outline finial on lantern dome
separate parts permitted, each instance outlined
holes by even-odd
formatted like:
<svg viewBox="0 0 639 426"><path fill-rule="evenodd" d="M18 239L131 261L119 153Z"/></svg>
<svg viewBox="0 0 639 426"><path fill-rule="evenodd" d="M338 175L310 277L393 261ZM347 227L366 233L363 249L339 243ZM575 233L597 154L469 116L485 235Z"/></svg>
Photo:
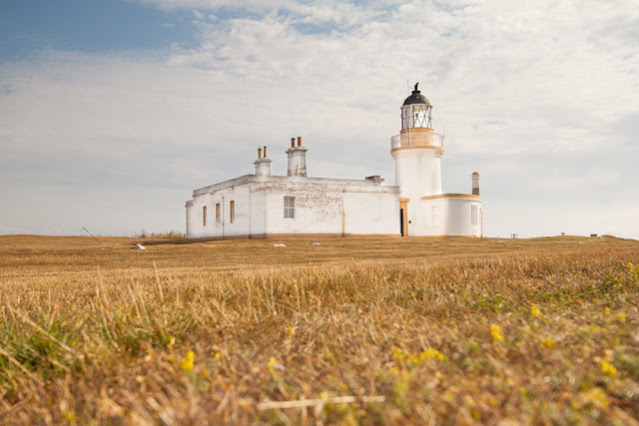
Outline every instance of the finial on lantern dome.
<svg viewBox="0 0 639 426"><path fill-rule="evenodd" d="M414 92L418 92L419 91L418 88L419 82L417 82L414 87Z"/></svg>

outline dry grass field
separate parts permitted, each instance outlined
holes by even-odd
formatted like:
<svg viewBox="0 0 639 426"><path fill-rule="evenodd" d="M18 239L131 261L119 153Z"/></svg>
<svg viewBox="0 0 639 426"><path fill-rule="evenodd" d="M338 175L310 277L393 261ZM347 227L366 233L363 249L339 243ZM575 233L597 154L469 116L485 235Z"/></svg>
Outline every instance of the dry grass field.
<svg viewBox="0 0 639 426"><path fill-rule="evenodd" d="M256 423L281 424L513 424L638 424L639 410L639 242L612 238L568 237L526 240L404 239L296 239L283 241L214 241L188 244L156 240L144 250L131 250L136 239L102 238L102 246L90 238L70 237L1 236L0 251L0 424L183 424Z"/></svg>

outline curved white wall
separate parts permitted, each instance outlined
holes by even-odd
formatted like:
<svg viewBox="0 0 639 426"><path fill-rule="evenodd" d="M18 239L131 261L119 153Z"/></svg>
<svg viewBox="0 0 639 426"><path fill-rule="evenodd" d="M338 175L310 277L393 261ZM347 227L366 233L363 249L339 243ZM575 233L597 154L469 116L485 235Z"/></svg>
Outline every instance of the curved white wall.
<svg viewBox="0 0 639 426"><path fill-rule="evenodd" d="M414 230L422 235L447 236L457 236L482 237L482 201L469 194L466 197L457 195L447 197L447 193L440 198L421 200L420 228Z"/></svg>
<svg viewBox="0 0 639 426"><path fill-rule="evenodd" d="M443 150L432 148L422 148L410 147L396 149L392 151L392 155L395 160L395 184L400 187L400 196L403 198L410 198L411 202L420 200L422 196L435 195L441 194L441 158L443 155Z"/></svg>

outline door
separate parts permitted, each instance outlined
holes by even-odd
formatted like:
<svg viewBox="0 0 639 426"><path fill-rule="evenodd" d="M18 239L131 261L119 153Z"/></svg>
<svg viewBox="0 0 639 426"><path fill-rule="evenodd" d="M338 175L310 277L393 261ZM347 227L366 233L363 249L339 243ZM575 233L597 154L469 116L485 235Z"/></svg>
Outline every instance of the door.
<svg viewBox="0 0 639 426"><path fill-rule="evenodd" d="M402 237L409 235L408 230L407 208L407 204L409 200L408 198L400 198L400 233Z"/></svg>

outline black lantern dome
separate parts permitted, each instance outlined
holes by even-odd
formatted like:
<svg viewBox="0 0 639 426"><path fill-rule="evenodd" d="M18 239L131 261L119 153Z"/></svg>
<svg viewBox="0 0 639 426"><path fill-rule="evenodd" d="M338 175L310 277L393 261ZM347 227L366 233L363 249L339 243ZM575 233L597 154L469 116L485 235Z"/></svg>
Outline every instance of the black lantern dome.
<svg viewBox="0 0 639 426"><path fill-rule="evenodd" d="M426 106L432 107L428 99L423 95L421 93L418 89L419 83L416 83L411 95L404 100L403 106L418 104L428 105Z"/></svg>

